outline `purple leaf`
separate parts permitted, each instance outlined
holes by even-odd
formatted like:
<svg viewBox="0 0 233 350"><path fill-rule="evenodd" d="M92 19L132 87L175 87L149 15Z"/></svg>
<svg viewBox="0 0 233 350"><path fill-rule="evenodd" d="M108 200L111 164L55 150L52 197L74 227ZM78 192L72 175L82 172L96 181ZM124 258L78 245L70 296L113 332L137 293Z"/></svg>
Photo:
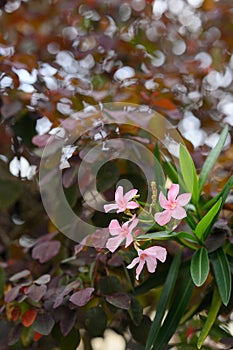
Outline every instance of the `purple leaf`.
<svg viewBox="0 0 233 350"><path fill-rule="evenodd" d="M119 292L112 295L107 295L106 297L106 301L111 304L118 308L124 309L126 310L130 309L131 303L131 299L128 294Z"/></svg>
<svg viewBox="0 0 233 350"><path fill-rule="evenodd" d="M13 301L14 300L15 300L19 293L21 286L21 285L14 287L6 293L4 301L8 303Z"/></svg>
<svg viewBox="0 0 233 350"><path fill-rule="evenodd" d="M44 263L48 261L58 254L61 245L60 241L55 240L53 241L47 242L43 242L38 244L33 248L32 253L32 257L35 259L37 259L41 262L39 263Z"/></svg>
<svg viewBox="0 0 233 350"><path fill-rule="evenodd" d="M34 330L35 331L43 335L48 335L50 334L55 323L54 319L52 317L49 313L45 313L41 314L38 314L32 326Z"/></svg>
<svg viewBox="0 0 233 350"><path fill-rule="evenodd" d="M28 288L27 295L31 300L37 302L41 300L41 299L45 294L47 290L47 286L43 285L39 286L33 284Z"/></svg>
<svg viewBox="0 0 233 350"><path fill-rule="evenodd" d="M114 254L108 261L108 265L110 266L117 267L121 266L123 263L123 258L118 254Z"/></svg>
<svg viewBox="0 0 233 350"><path fill-rule="evenodd" d="M105 247L106 245L107 240L109 237L109 229L107 228L102 228L104 229L99 230L101 229L96 230L91 236L92 243L95 249L100 249Z"/></svg>
<svg viewBox="0 0 233 350"><path fill-rule="evenodd" d="M62 303L65 295L64 294L64 288L59 288L58 290L58 294L55 299L55 301L53 307L54 309L60 306Z"/></svg>
<svg viewBox="0 0 233 350"><path fill-rule="evenodd" d="M69 294L72 291L80 286L80 282L79 280L69 283L66 287L62 286L63 287L59 288L58 293L56 297L55 302L53 306L54 309L61 305L65 296Z"/></svg>
<svg viewBox="0 0 233 350"><path fill-rule="evenodd" d="M91 298L92 293L94 292L94 288L86 288L84 289L79 291L75 293L71 296L69 300L74 304L81 307L87 304Z"/></svg>
<svg viewBox="0 0 233 350"><path fill-rule="evenodd" d="M56 231L55 232L46 234L37 239L37 243L40 243L50 241L59 233Z"/></svg>

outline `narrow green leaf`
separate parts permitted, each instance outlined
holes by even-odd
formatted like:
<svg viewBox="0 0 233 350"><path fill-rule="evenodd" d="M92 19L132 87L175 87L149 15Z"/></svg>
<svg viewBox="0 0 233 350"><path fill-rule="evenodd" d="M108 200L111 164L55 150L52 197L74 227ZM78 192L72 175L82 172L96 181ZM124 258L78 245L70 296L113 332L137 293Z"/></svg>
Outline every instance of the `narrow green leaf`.
<svg viewBox="0 0 233 350"><path fill-rule="evenodd" d="M220 296L224 305L227 306L228 303L231 295L232 278L230 269L230 265L227 257L223 249L219 248L218 250L212 253L211 253L210 257L212 264L215 278L218 288Z"/></svg>
<svg viewBox="0 0 233 350"><path fill-rule="evenodd" d="M179 178L177 170L170 162L166 161L164 163L163 169L164 167L165 172L170 179L173 183L179 183Z"/></svg>
<svg viewBox="0 0 233 350"><path fill-rule="evenodd" d="M209 259L207 251L204 247L203 247L196 251L192 258L191 262L191 266L190 270L193 281L195 285L199 287L200 286L205 282L209 272Z"/></svg>
<svg viewBox="0 0 233 350"><path fill-rule="evenodd" d="M174 289L176 280L178 275L181 257L181 252L178 253L174 258L168 273L163 289L162 293L157 306L156 313L155 317L151 326L148 338L146 345L145 350L150 350L154 343L157 335L159 331L161 323L169 303L172 294Z"/></svg>
<svg viewBox="0 0 233 350"><path fill-rule="evenodd" d="M180 163L181 171L186 188L188 192L192 193L192 196L194 203L197 203L199 198L198 195L198 182L196 170L191 156L185 146L181 144L180 147Z"/></svg>
<svg viewBox="0 0 233 350"><path fill-rule="evenodd" d="M196 239L195 238L192 234L187 232L183 232L163 231L157 231L159 232L154 232L143 235L137 236L137 239L140 240L140 239L145 240L145 239L152 240L152 239L159 240L170 240L176 238L174 237L184 238L189 240L195 243L197 243Z"/></svg>
<svg viewBox="0 0 233 350"><path fill-rule="evenodd" d="M228 126L226 126L223 130L216 145L211 151L208 156L202 168L199 179L199 196L205 183L210 172L214 166L223 148L227 137L228 131Z"/></svg>
<svg viewBox="0 0 233 350"><path fill-rule="evenodd" d="M181 319L184 314L188 304L190 300L194 285L188 269L182 273L181 279L177 285L177 289L173 299L173 302L162 326L159 330L155 339L154 340L153 346L150 350L165 350L170 339L173 335L179 325Z"/></svg>
<svg viewBox="0 0 233 350"><path fill-rule="evenodd" d="M137 237L138 240L143 239L141 240L149 239L147 240L156 239L156 240L163 239L161 240L166 239L172 239L173 234L172 231L157 231L159 232L154 232L143 235L137 236Z"/></svg>
<svg viewBox="0 0 233 350"><path fill-rule="evenodd" d="M180 231L181 232L176 233L176 237L181 238L183 238L194 243L197 243L197 240L192 233Z"/></svg>
<svg viewBox="0 0 233 350"><path fill-rule="evenodd" d="M202 346L212 327L215 321L219 311L221 304L221 299L217 290L218 289L215 289L213 295L211 306L209 311L207 319L204 325L198 338L197 347L199 349L201 349Z"/></svg>
<svg viewBox="0 0 233 350"><path fill-rule="evenodd" d="M221 207L223 206L229 193L233 186L233 176L231 176L228 180L227 182L220 193L215 197L213 198L204 205L203 208L205 210L209 209L209 208L214 205L221 196L222 199L222 203Z"/></svg>
<svg viewBox="0 0 233 350"><path fill-rule="evenodd" d="M195 232L197 236L200 240L205 240L207 237L206 233L207 229L209 229L213 223L215 215L218 213L221 207L222 202L222 198L220 198L217 202L206 214L200 221L197 225L195 231Z"/></svg>
<svg viewBox="0 0 233 350"><path fill-rule="evenodd" d="M186 214L187 214L187 215L185 219L186 221L189 225L192 230L196 230L195 229L197 225L197 224L194 219L192 215L188 210Z"/></svg>

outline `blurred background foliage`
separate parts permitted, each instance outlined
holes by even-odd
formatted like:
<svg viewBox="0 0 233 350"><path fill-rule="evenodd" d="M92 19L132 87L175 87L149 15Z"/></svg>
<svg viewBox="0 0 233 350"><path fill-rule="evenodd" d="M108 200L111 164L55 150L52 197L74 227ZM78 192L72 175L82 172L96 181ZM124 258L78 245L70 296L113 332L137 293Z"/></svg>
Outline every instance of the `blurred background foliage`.
<svg viewBox="0 0 233 350"><path fill-rule="evenodd" d="M91 339L102 335L107 327L124 336L127 349L143 350L151 321L149 317L157 303L170 261L159 267L156 277L145 275L142 284L133 288L132 283L134 276L127 272L123 260L130 261L132 253L123 251L112 256L93 248L85 249L74 257L75 244L56 231L45 212L40 197L37 177L41 151L47 140L48 132L59 126L61 120L71 117L75 118L80 110L88 111L91 106L111 102L126 102L149 106L165 116L186 140L196 166L200 170L207 154L214 146L224 125L229 124L229 131L224 150L204 189L204 195L209 198L219 192L232 173L233 146L231 142L233 119L233 5L231 0L216 1L212 0L127 0L123 1L67 0L1 0L0 5L0 218L0 308L1 349L76 349L82 337L86 349L91 349ZM97 186L110 200L113 194L112 183L126 176L134 182L134 186L145 192L143 176L133 164L110 162L98 173ZM63 182L68 200L78 213L83 211L81 197L76 188L77 168L80 162L80 156L74 153L70 161L71 167L64 171ZM189 318L177 332L178 349L194 349L196 333L202 328L203 318ZM190 310L201 294L200 312L209 308L210 303L208 282L192 296ZM233 205L231 193L223 211L222 220L228 224L228 230L232 230L232 215ZM228 346L229 340L223 330L216 326L211 335L215 341L222 340L222 346ZM84 289L83 305L74 305L69 300L70 294ZM222 321L229 323L232 309L232 297L229 306L221 310ZM92 213L95 222L105 227L108 223L102 213ZM122 127L120 135L130 134L145 137L136 131ZM178 247L168 244L170 258L176 254ZM59 307L53 308L54 296L62 295ZM2 296L14 288L13 293L5 303ZM10 277L25 270L29 272L10 281ZM45 274L51 276L39 283L34 281ZM216 343L211 343L202 349L213 349ZM89 287L96 288L92 298L90 292ZM25 314L27 310L36 310L36 315L32 312ZM44 119L39 130L38 120ZM44 247L49 247L48 255ZM48 119L52 125L47 127ZM126 327L130 336L125 334Z"/></svg>

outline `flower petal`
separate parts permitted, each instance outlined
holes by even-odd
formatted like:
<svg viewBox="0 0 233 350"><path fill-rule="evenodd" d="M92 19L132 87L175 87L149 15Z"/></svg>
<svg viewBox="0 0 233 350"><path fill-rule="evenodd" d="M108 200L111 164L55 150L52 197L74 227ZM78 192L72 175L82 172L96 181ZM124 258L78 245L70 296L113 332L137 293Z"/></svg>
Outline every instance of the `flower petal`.
<svg viewBox="0 0 233 350"><path fill-rule="evenodd" d="M133 241L133 237L131 233L128 233L126 237L126 242L125 247L127 248Z"/></svg>
<svg viewBox="0 0 233 350"><path fill-rule="evenodd" d="M123 240L122 241L122 237L118 236L113 238L108 239L106 246L106 248L110 250L113 253L121 244Z"/></svg>
<svg viewBox="0 0 233 350"><path fill-rule="evenodd" d="M123 188L122 186L118 186L118 187L115 193L115 198L116 204L118 201L122 202L124 200L123 195Z"/></svg>
<svg viewBox="0 0 233 350"><path fill-rule="evenodd" d="M112 210L118 209L118 205L116 204L106 204L108 205L104 205L104 209L106 213Z"/></svg>
<svg viewBox="0 0 233 350"><path fill-rule="evenodd" d="M165 248L160 246L152 246L152 247L145 249L145 251L143 252L145 252L149 255L153 255L159 260L162 262L164 262L165 261L167 256L167 252Z"/></svg>
<svg viewBox="0 0 233 350"><path fill-rule="evenodd" d="M124 212L126 210L126 206L121 206L119 207L118 205L119 210L118 208L117 213Z"/></svg>
<svg viewBox="0 0 233 350"><path fill-rule="evenodd" d="M127 202L131 200L131 199L135 197L138 191L137 189L133 189L129 191L124 195L124 200Z"/></svg>
<svg viewBox="0 0 233 350"><path fill-rule="evenodd" d="M184 208L180 206L177 206L173 211L172 209L172 213L171 216L176 219L180 220L187 216L186 212Z"/></svg>
<svg viewBox="0 0 233 350"><path fill-rule="evenodd" d="M155 270L157 266L157 260L154 256L150 255L148 255L145 260L146 260L146 263L148 271L151 273L155 272Z"/></svg>
<svg viewBox="0 0 233 350"><path fill-rule="evenodd" d="M159 197L159 202L162 208L166 209L170 209L170 205L168 201L162 192L160 192Z"/></svg>
<svg viewBox="0 0 233 350"><path fill-rule="evenodd" d="M130 269L134 267L138 262L139 264L140 259L141 258L137 257L132 260L132 261L126 268Z"/></svg>
<svg viewBox="0 0 233 350"><path fill-rule="evenodd" d="M130 234L133 230L137 225L139 221L138 219L134 219L134 221L133 219L129 226L129 228Z"/></svg>
<svg viewBox="0 0 233 350"><path fill-rule="evenodd" d="M156 213L154 216L155 220L160 226L164 226L166 224L170 221L172 215L172 211L167 209L168 210L162 211L164 212Z"/></svg>
<svg viewBox="0 0 233 350"><path fill-rule="evenodd" d="M190 201L191 197L191 193L184 193L178 196L176 201L178 205L179 206L183 206L185 205Z"/></svg>
<svg viewBox="0 0 233 350"><path fill-rule="evenodd" d="M110 234L114 236L116 235L120 235L122 233L122 229L118 221L119 220L114 219L112 220L111 221L109 225L109 230Z"/></svg>
<svg viewBox="0 0 233 350"><path fill-rule="evenodd" d="M168 192L168 201L173 202L175 201L177 196L179 192L179 185L177 184L172 184Z"/></svg>
<svg viewBox="0 0 233 350"><path fill-rule="evenodd" d="M140 260L138 267L136 269L136 278L138 281L139 277L139 276L142 270L145 263L145 260Z"/></svg>
<svg viewBox="0 0 233 350"><path fill-rule="evenodd" d="M139 204L133 201L131 201L127 203L126 208L129 209L135 209L139 207Z"/></svg>

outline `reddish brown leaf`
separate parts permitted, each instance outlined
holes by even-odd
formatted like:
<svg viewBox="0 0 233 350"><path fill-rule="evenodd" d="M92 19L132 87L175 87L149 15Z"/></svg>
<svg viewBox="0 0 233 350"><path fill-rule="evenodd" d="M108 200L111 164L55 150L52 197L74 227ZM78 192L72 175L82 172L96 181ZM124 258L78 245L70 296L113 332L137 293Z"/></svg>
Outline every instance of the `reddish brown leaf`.
<svg viewBox="0 0 233 350"><path fill-rule="evenodd" d="M35 331L33 339L35 343L36 342L42 337L43 337L43 335L37 332L36 333Z"/></svg>
<svg viewBox="0 0 233 350"><path fill-rule="evenodd" d="M12 310L11 314L11 318L13 321L17 321L19 318L21 314L21 308L19 306L15 306Z"/></svg>
<svg viewBox="0 0 233 350"><path fill-rule="evenodd" d="M153 105L156 106L169 110L175 110L176 108L176 107L173 103L173 102L166 98L157 98L153 101Z"/></svg>
<svg viewBox="0 0 233 350"><path fill-rule="evenodd" d="M33 323L35 320L37 313L35 310L29 309L27 310L26 310L22 316L21 320L22 324L26 327L30 327Z"/></svg>

